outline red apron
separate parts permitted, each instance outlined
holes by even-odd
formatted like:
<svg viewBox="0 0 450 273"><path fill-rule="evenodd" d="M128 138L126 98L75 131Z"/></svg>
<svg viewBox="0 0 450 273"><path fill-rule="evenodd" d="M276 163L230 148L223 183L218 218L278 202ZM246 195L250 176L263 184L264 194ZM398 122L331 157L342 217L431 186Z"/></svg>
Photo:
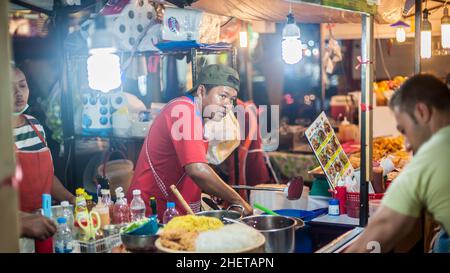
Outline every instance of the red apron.
<svg viewBox="0 0 450 273"><path fill-rule="evenodd" d="M31 122L24 116L23 116L27 122L32 128L46 147L39 151L20 151L16 146L16 153L17 159L23 171L23 178L19 185L20 203L20 210L26 212L33 212L42 207L42 194L46 193L50 195L53 181L54 171L51 154L43 136L41 134Z"/></svg>
<svg viewBox="0 0 450 273"><path fill-rule="evenodd" d="M200 212L201 208L201 194L202 192L200 188L193 180L188 178L185 172L175 183L168 181L163 181L158 174L155 169L150 158L150 155L148 147L148 136L144 144L147 159L147 163L150 165L150 170L154 177L156 182L159 189L163 195L163 203L161 203L161 199L157 198L158 208L165 208L167 202L175 202L177 210L182 214L186 214L187 213L181 205L178 200L170 189L170 185L174 184L177 188L194 213ZM187 102L192 103L190 100L186 100L182 98L177 98L168 103L169 104L176 100L182 100Z"/></svg>

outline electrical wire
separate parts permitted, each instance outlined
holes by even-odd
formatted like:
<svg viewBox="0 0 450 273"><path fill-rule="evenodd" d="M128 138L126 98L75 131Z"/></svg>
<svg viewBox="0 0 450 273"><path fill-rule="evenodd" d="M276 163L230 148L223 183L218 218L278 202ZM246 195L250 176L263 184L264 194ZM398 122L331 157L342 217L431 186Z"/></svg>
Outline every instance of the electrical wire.
<svg viewBox="0 0 450 273"><path fill-rule="evenodd" d="M381 44L381 39L375 39L377 40L378 48L380 52L380 58L382 65L383 69L389 80L392 80L391 75L385 63L384 55ZM379 37L378 29L375 25L375 31L378 37Z"/></svg>
<svg viewBox="0 0 450 273"><path fill-rule="evenodd" d="M71 155L72 145L70 141L76 141L73 139L69 140L67 139L64 141L69 141L69 149L65 168L64 173L64 182L67 186L68 185L67 174L70 163L71 165L70 161ZM78 185L74 185L75 187Z"/></svg>
<svg viewBox="0 0 450 273"><path fill-rule="evenodd" d="M225 23L220 26L220 27L224 27L226 25L234 19L234 17L231 17L230 19L225 22Z"/></svg>

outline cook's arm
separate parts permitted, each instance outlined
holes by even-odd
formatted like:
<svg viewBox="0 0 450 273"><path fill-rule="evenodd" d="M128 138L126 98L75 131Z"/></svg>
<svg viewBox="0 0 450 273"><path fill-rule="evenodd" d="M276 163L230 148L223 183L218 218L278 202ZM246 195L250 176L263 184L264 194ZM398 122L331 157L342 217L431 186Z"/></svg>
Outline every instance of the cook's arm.
<svg viewBox="0 0 450 273"><path fill-rule="evenodd" d="M44 240L52 236L56 233L57 229L56 224L50 219L39 214L32 214L23 212L19 212L20 222L20 237L26 237L35 239Z"/></svg>
<svg viewBox="0 0 450 273"><path fill-rule="evenodd" d="M75 196L70 193L62 184L59 179L55 176L54 175L53 182L51 192L52 197L58 201L69 201L69 203L74 204L75 204Z"/></svg>
<svg viewBox="0 0 450 273"><path fill-rule="evenodd" d="M192 163L185 166L185 171L195 182L203 191L207 193L221 198L229 202L229 203L242 205L244 208L244 214L247 215L254 213L252 207L234 190L221 179L212 169L208 164L204 163Z"/></svg>
<svg viewBox="0 0 450 273"><path fill-rule="evenodd" d="M374 215L366 228L359 238L350 246L344 252L370 252L374 250L373 247L379 246L381 252L390 252L403 238L409 234L419 219L398 213L386 206L381 206L375 215Z"/></svg>

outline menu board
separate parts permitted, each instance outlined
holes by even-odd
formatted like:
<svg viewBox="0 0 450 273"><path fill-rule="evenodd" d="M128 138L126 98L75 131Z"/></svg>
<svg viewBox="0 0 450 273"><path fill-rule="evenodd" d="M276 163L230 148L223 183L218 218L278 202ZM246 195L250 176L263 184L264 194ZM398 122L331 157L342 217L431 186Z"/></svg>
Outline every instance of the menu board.
<svg viewBox="0 0 450 273"><path fill-rule="evenodd" d="M353 180L354 170L338 139L329 121L324 112L322 112L312 124L307 129L305 134L309 143L325 174L330 185L333 190L341 180L343 182L345 177L350 176Z"/></svg>

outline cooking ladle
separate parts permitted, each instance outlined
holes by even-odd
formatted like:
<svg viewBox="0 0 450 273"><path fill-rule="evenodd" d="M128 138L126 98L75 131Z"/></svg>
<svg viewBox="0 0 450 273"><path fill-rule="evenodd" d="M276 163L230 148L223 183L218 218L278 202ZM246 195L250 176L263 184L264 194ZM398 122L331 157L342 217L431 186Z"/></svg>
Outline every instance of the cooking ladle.
<svg viewBox="0 0 450 273"><path fill-rule="evenodd" d="M258 187L239 185L233 185L232 188L239 190L255 190L272 191L276 191L283 192L287 195L287 199L290 200L297 200L301 197L303 189L304 183L303 178L301 177L297 177L292 180L288 183L286 188L282 188L262 187Z"/></svg>

